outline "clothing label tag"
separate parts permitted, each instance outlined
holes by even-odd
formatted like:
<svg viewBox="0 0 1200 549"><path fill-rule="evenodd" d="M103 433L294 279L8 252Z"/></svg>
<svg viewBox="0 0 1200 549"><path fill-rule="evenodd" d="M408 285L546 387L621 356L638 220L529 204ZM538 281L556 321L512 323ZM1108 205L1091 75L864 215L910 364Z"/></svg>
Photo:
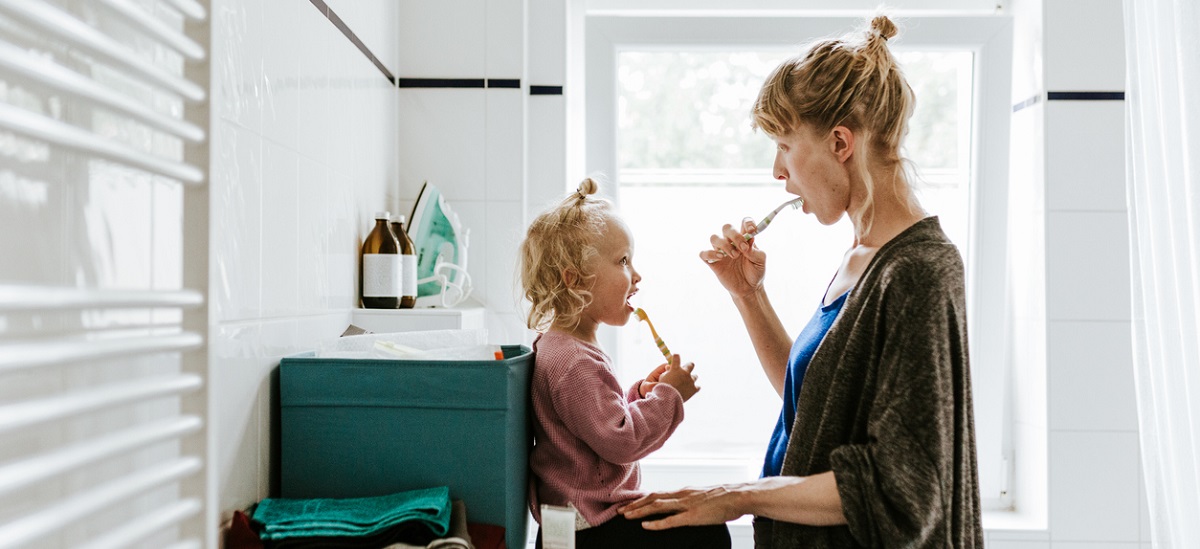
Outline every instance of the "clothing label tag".
<svg viewBox="0 0 1200 549"><path fill-rule="evenodd" d="M543 549L575 549L576 513L572 508L548 505L542 504L541 509L541 529Z"/></svg>

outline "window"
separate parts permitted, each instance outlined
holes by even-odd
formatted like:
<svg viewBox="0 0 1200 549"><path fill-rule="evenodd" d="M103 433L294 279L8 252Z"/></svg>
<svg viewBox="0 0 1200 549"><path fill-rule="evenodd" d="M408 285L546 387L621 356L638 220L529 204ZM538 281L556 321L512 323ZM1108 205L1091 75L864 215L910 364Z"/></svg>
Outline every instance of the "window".
<svg viewBox="0 0 1200 549"><path fill-rule="evenodd" d="M799 51L799 44L858 27L860 18L642 18L590 17L587 24L586 169L607 175L609 189L635 237L635 264L644 278L635 304L645 309L671 350L696 363L703 390L688 405L688 418L660 451L644 462L647 488L655 489L756 478L781 403L761 370L741 320L726 293L697 256L722 224L760 217L790 197L770 174L775 151L769 138L750 129L749 109L764 78L782 59ZM903 21L902 36L892 45L918 98L905 153L918 166L918 189L923 207L939 217L966 260L981 490L989 508L1005 505L1007 459L1004 393L1003 279L1005 202L1003 185L1007 138L1007 26L989 18L926 18ZM785 327L794 336L810 318L853 236L849 220L827 228L800 214L784 211L758 241L770 258L766 286ZM630 384L662 361L647 329L634 321L629 326L603 331L604 347L612 352L622 381Z"/></svg>

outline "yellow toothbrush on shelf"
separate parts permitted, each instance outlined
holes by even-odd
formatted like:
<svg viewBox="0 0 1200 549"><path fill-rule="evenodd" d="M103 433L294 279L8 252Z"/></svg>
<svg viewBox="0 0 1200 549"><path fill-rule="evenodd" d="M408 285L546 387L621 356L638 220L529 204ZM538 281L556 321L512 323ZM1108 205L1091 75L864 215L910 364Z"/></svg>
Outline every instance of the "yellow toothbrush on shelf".
<svg viewBox="0 0 1200 549"><path fill-rule="evenodd" d="M662 339L657 333L652 323L643 309L637 308L635 312L639 319L647 323L655 340L655 342L659 349L667 360L670 361L672 355Z"/></svg>

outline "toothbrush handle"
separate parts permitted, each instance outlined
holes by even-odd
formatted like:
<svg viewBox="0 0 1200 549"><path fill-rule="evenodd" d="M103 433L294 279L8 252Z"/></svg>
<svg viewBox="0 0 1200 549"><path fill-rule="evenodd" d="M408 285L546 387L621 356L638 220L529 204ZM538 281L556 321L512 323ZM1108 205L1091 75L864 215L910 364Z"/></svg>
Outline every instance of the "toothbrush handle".
<svg viewBox="0 0 1200 549"><path fill-rule="evenodd" d="M665 358L670 361L672 354L665 344L665 342L660 338L656 338L655 342Z"/></svg>

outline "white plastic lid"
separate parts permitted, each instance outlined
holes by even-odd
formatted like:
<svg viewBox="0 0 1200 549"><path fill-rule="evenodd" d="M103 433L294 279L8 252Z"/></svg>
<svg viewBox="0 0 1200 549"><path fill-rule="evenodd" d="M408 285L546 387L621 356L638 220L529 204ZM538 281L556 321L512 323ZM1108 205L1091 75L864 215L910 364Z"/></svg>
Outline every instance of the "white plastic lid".
<svg viewBox="0 0 1200 549"><path fill-rule="evenodd" d="M393 223L394 222L405 223L406 221L406 216L402 214L398 214L392 218Z"/></svg>
<svg viewBox="0 0 1200 549"><path fill-rule="evenodd" d="M388 220L390 217L390 212L386 211L377 211L374 215L375 220L381 219Z"/></svg>

